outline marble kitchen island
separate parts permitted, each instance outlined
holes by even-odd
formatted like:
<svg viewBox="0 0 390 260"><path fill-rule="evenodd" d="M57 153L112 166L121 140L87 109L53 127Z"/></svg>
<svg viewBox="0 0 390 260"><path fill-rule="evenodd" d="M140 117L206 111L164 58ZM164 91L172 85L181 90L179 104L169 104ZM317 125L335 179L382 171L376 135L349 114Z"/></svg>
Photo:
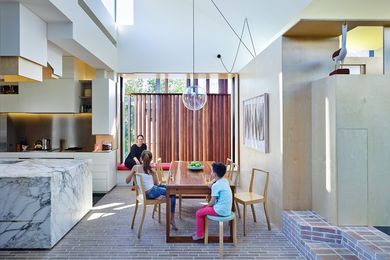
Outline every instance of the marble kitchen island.
<svg viewBox="0 0 390 260"><path fill-rule="evenodd" d="M92 175L89 169L89 162L85 160L63 159L33 159L29 160L0 160L0 248L51 248L92 208Z"/></svg>

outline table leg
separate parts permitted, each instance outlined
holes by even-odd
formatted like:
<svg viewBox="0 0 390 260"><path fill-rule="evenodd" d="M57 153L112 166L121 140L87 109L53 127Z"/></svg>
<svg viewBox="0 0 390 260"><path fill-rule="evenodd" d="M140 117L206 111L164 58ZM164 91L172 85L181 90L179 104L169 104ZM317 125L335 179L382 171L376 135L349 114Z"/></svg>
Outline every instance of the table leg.
<svg viewBox="0 0 390 260"><path fill-rule="evenodd" d="M166 242L169 242L170 236L170 204L170 189L166 189Z"/></svg>

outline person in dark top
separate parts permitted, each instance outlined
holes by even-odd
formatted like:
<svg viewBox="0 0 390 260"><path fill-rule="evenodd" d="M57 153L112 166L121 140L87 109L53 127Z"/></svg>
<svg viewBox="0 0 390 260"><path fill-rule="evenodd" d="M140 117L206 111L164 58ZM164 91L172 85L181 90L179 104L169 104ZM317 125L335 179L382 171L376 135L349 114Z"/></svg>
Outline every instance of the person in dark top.
<svg viewBox="0 0 390 260"><path fill-rule="evenodd" d="M129 154L125 160L124 165L131 170L135 164L140 165L140 159L141 153L145 150L147 150L147 147L145 143L144 145L144 136L141 134L140 133L137 137L137 139L136 143L131 146L131 149Z"/></svg>

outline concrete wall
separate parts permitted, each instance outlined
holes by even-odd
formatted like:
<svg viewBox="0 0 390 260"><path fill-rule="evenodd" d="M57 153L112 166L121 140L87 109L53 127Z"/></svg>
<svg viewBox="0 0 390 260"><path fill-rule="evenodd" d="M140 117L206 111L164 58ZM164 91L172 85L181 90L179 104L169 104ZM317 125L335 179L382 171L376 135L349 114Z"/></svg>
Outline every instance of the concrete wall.
<svg viewBox="0 0 390 260"><path fill-rule="evenodd" d="M240 107L240 132L243 133L243 122L242 105L244 100L269 92L269 153L262 153L253 149L243 145L243 135L240 136L240 158L241 174L240 178L241 188L247 190L250 178L250 170L255 167L265 170L270 172L269 185L269 194L268 205L271 221L275 224L280 225L281 212L283 208L283 188L281 139L282 133L281 119L282 117L281 101L282 81L281 77L282 69L282 40L279 38L247 65L240 73L239 105ZM261 178L256 178L254 186L255 192L262 192L263 182Z"/></svg>
<svg viewBox="0 0 390 260"><path fill-rule="evenodd" d="M283 37L283 101L283 205L284 209L311 209L312 198L311 179L312 174L311 157L312 148L311 141L312 132L311 123L311 108L312 104L311 95L311 81L325 77L334 69L334 64L331 59L331 55L334 50L338 49L338 38L315 38L317 39Z"/></svg>
<svg viewBox="0 0 390 260"><path fill-rule="evenodd" d="M312 113L311 117L312 123L312 184L312 209L328 220L333 223L337 222L336 171L336 122L336 111L335 86L324 84L326 78L315 81L311 84L312 94L312 105L311 109Z"/></svg>
<svg viewBox="0 0 390 260"><path fill-rule="evenodd" d="M312 183L311 177L312 173L311 142L311 81L327 76L333 69L333 62L329 56L338 46L338 39L322 39L288 38L284 37L277 40L240 72L240 119L242 120L242 101L264 93L269 93L269 112L270 154L264 154L243 146L242 133L242 122L240 124L240 163L242 170L241 183L245 189L249 181L248 174L251 167L259 167L271 172L269 197L272 223L280 225L280 214L283 209L311 209L312 203L311 197L312 191L311 187Z"/></svg>
<svg viewBox="0 0 390 260"><path fill-rule="evenodd" d="M337 133L329 136L330 140L337 145L330 150L337 155L328 161L332 178L331 189L324 187L324 172L326 177L326 170L320 157L324 157L326 146L323 123L324 114L323 104L319 102L313 106L313 117L318 118L317 125L313 119L313 128L319 131L318 139L313 144L313 168L319 169L318 174L313 177L313 189L316 188L317 196L315 200L313 195L313 209L317 210L333 223L341 225L367 225L390 226L390 195L388 191L390 162L388 159L390 155L390 123L388 119L390 115L390 106L388 102L390 95L390 76L359 75L337 76L323 79L313 83L313 101L315 92L318 98L324 98L326 91L336 103L330 105L335 108L335 113L329 113L329 120L336 123L330 126L330 132ZM327 214L328 209L330 204L332 214ZM335 209L338 214L333 214Z"/></svg>

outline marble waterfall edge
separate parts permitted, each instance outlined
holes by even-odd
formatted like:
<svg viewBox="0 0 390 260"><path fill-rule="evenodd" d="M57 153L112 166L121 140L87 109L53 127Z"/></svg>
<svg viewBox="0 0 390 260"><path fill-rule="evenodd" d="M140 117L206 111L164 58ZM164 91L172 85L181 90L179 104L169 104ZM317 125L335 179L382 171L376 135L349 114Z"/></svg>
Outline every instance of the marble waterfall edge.
<svg viewBox="0 0 390 260"><path fill-rule="evenodd" d="M51 248L92 208L92 175L90 171L88 162L84 160L52 159L35 159L31 160L12 161L7 164L6 160L0 161L0 248Z"/></svg>

